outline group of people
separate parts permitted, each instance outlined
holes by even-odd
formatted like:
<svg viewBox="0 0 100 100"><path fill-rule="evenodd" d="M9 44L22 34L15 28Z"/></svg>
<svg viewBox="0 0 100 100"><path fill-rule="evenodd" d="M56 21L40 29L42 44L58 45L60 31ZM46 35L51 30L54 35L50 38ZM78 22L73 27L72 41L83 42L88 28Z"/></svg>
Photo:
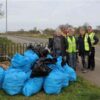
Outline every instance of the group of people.
<svg viewBox="0 0 100 100"><path fill-rule="evenodd" d="M72 27L67 27L64 25L63 25L59 27L56 31L53 37L49 39L49 43L48 47L53 55L56 57L58 56L62 56L63 58L66 62L67 63L74 69L76 70L77 69L76 65L77 66L78 57L80 56L82 63L83 69L82 67L82 72L84 72L84 73L88 71L88 70L92 70L92 72L95 68L95 46L99 41L99 40L96 35L91 26L88 26L86 30L84 27L80 27L79 30L79 34L75 33L75 29Z"/></svg>

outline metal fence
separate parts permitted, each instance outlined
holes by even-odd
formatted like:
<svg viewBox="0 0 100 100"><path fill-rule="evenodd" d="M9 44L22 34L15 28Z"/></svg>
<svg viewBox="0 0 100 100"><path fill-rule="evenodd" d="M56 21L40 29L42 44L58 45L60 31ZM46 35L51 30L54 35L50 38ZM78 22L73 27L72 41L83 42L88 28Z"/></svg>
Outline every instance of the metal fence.
<svg viewBox="0 0 100 100"><path fill-rule="evenodd" d="M0 44L0 61L10 60L15 53L18 53L23 54L29 44L25 43L22 44L20 43L15 44L11 43L9 44ZM35 46L39 45L43 47L46 47L47 45L47 43L29 43L32 45L35 47Z"/></svg>

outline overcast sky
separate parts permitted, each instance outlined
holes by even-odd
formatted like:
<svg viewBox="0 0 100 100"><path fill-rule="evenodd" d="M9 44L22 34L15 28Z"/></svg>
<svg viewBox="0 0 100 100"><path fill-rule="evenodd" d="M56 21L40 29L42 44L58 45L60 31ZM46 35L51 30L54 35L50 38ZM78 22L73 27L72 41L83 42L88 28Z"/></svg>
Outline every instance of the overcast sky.
<svg viewBox="0 0 100 100"><path fill-rule="evenodd" d="M98 25L100 25L100 0L8 0L8 30L10 31L22 29L28 30L31 29L36 26L37 28L42 29L49 27L50 28L56 28L58 25L63 24L69 23L70 24L76 26L84 24L86 21L94 27ZM1 19L0 20L0 31L5 31L5 17ZM1 3L3 3L3 8L5 11L5 0L0 0Z"/></svg>

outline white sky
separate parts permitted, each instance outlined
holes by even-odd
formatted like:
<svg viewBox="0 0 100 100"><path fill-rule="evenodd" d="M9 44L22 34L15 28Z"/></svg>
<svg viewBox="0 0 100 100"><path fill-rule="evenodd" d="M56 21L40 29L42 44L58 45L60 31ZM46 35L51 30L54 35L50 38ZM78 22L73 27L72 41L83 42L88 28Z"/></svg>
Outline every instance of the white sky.
<svg viewBox="0 0 100 100"><path fill-rule="evenodd" d="M8 0L8 30L12 31L15 30L23 29L28 30L34 28L35 26L40 29L49 28L55 28L59 25L68 23L75 26L82 25L86 22L87 22L93 26L93 27L97 27L95 26L100 25L100 0ZM3 31L5 31L5 17L1 19L0 20L0 32ZM5 11L5 0L0 0L0 3L3 3L3 8Z"/></svg>

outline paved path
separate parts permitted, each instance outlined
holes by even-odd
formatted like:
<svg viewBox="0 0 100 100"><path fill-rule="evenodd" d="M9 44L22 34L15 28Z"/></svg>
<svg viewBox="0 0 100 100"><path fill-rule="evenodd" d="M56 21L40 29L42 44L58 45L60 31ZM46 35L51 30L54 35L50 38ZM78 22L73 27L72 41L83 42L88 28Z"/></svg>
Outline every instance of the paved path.
<svg viewBox="0 0 100 100"><path fill-rule="evenodd" d="M82 73L81 71L77 72L79 73L79 75L83 76L83 77L91 82L93 83L91 84L95 84L100 87L100 47L98 45L96 48L96 55L95 59L96 63L96 66L94 71L90 71L86 73Z"/></svg>
<svg viewBox="0 0 100 100"><path fill-rule="evenodd" d="M0 37L6 37L10 40L11 40L16 43L27 43L27 44L31 43L35 44L34 43L40 44L41 43L45 44L46 43L47 44L48 43L48 39L39 38L25 37L17 36L13 35L15 36L7 35L0 35Z"/></svg>
<svg viewBox="0 0 100 100"><path fill-rule="evenodd" d="M86 79L93 83L94 84L98 86L100 86L100 46L97 46L96 49L96 59L95 57L96 61L96 66L95 71L90 71L87 73L83 73L80 71L77 73L82 76ZM13 36L15 37L11 36L8 36L7 35L8 39L10 39L15 42L20 43L18 42L23 43L30 43L39 42L42 43L40 42L46 43L48 40L47 39L35 38L34 39L29 37L25 37ZM80 64L80 66L81 66L81 65Z"/></svg>

